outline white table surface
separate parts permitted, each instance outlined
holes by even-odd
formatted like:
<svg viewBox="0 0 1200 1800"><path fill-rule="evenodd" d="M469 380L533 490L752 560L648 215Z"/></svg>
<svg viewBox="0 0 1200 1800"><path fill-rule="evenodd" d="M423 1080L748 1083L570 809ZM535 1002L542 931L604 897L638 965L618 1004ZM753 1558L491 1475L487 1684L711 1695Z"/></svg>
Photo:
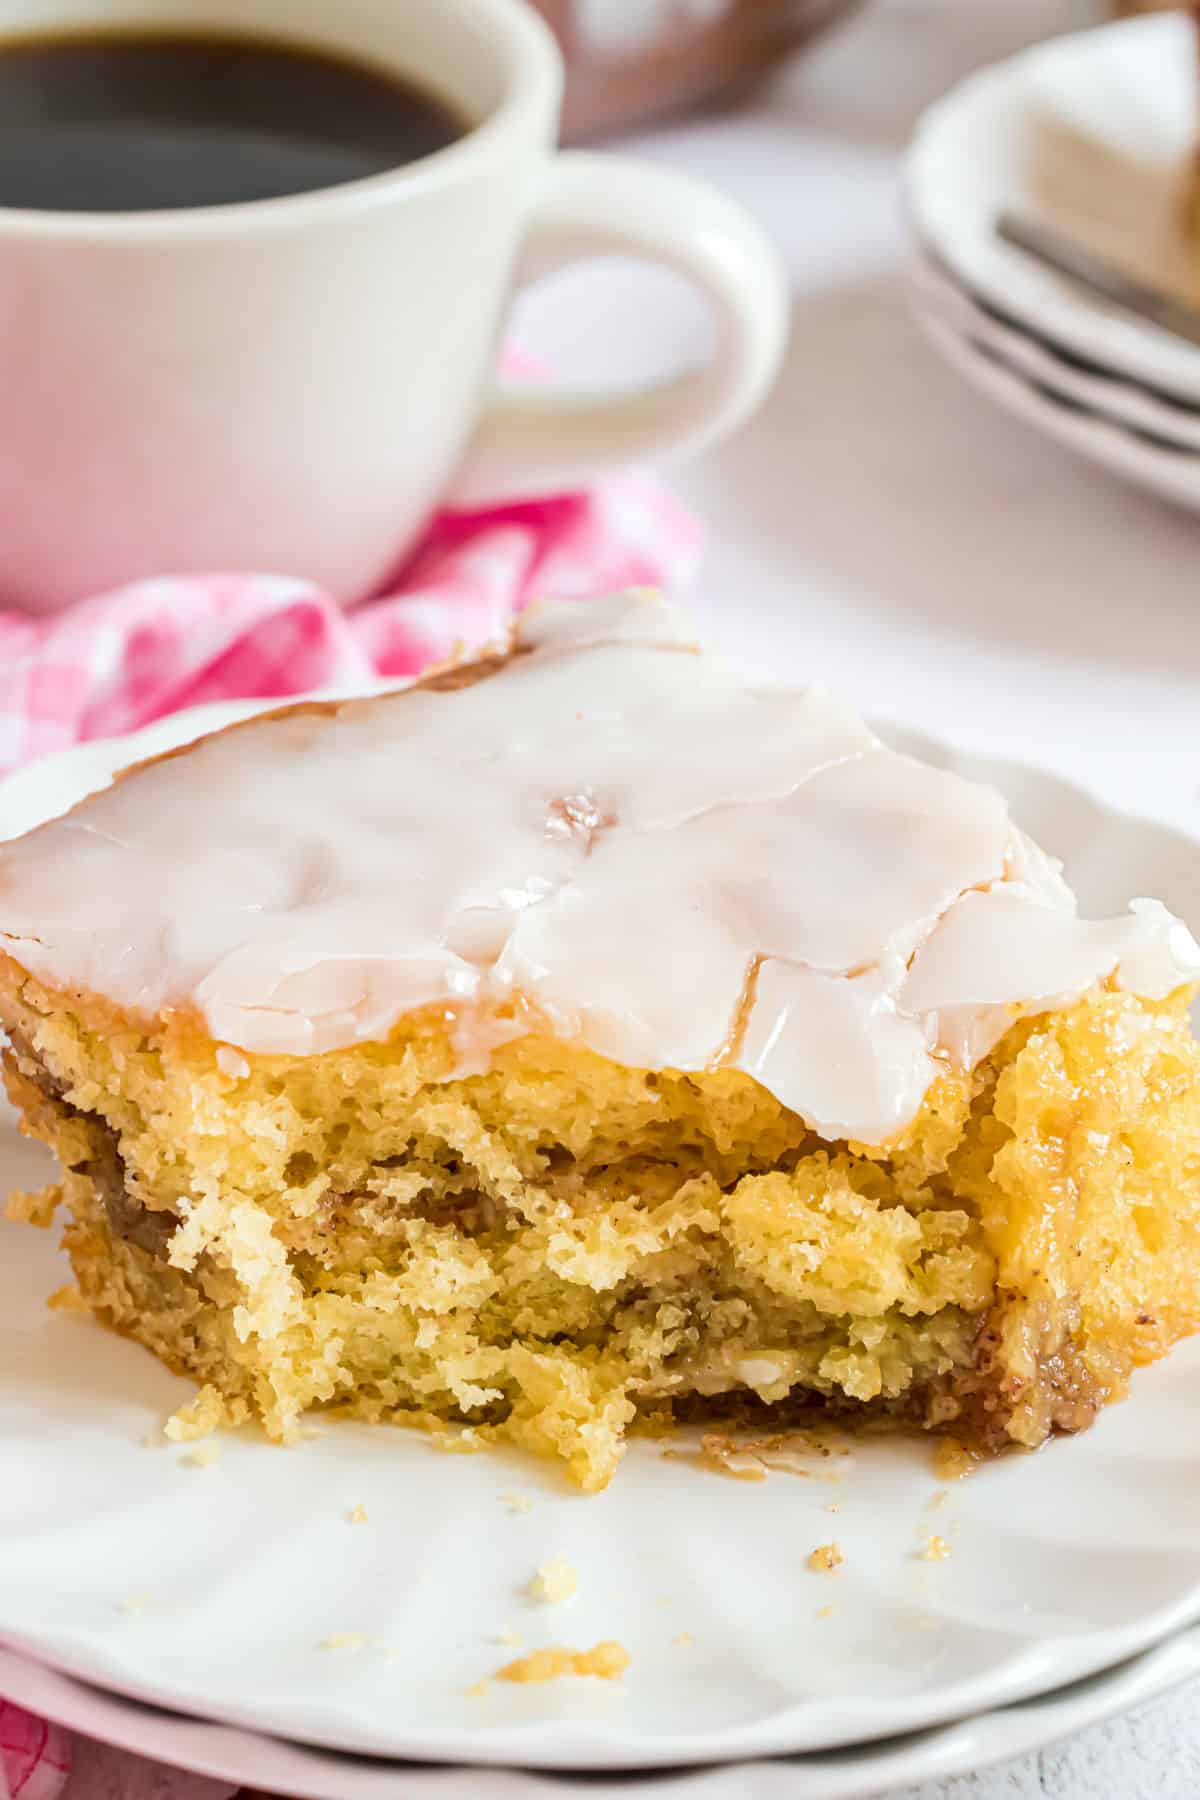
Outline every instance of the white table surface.
<svg viewBox="0 0 1200 1800"><path fill-rule="evenodd" d="M1097 471L990 408L937 360L908 319L899 279L905 253L900 174L902 152L920 108L970 69L1079 18L1081 0L878 0L859 19L731 115L655 130L629 147L718 181L756 213L783 248L796 292L793 345L774 397L735 441L673 479L708 524L711 541L696 604L708 632L748 665L826 681L873 714L935 731L981 751L1043 762L1133 808L1200 829L1200 521ZM902 1800L1194 1800L1200 1793L1200 1687L1193 1686L1055 1749L973 1777L907 1790ZM618 268L560 276L522 304L522 330L562 371L604 379L644 377L704 343L705 318L672 281Z"/></svg>

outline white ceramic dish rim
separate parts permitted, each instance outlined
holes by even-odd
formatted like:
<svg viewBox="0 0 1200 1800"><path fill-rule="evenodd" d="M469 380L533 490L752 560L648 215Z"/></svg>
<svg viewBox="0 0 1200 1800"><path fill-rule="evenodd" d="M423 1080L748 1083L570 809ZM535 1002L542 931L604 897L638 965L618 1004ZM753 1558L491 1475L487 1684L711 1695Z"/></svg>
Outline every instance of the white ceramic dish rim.
<svg viewBox="0 0 1200 1800"><path fill-rule="evenodd" d="M985 347L1017 376L1101 421L1118 426L1149 447L1184 456L1200 455L1200 409L1159 400L1150 389L1062 354L1031 331L1000 316L964 287L927 251L918 246L913 250L908 279L917 304L928 307L961 337Z"/></svg>
<svg viewBox="0 0 1200 1800"><path fill-rule="evenodd" d="M1014 1702L1088 1676L1144 1651L1200 1616L1200 1584L1125 1624L1028 1644L985 1674L913 1697L831 1700L820 1723L798 1733L797 1706L784 1707L742 1728L674 1736L625 1731L616 1747L611 1734L577 1722L564 1732L555 1720L496 1727L484 1741L452 1730L407 1733L403 1746L355 1726L351 1732L312 1721L306 1709L277 1709L268 1717L254 1703L210 1705L198 1694L150 1678L110 1650L82 1649L70 1631L55 1636L8 1614L0 1592L0 1633L18 1649L78 1677L159 1705L206 1714L245 1727L352 1751L460 1762L507 1763L566 1768L678 1766L697 1762L832 1749L942 1725L945 1721ZM0 836L30 824L38 805L44 818L105 782L124 762L194 738L224 722L288 703L277 700L198 709L191 715L176 715L136 737L83 746L37 765L0 792ZM1035 783L1104 825L1131 830L1147 825L1190 850L1191 840L1147 821L1116 813L1085 789L1026 765L960 757L933 739L883 728L913 753L953 762L1012 787ZM56 793L52 804L44 796L47 783Z"/></svg>
<svg viewBox="0 0 1200 1800"><path fill-rule="evenodd" d="M590 1778L587 1792L597 1800L621 1800L632 1792L691 1800L775 1800L861 1800L862 1796L934 1779L944 1780L1027 1755L1123 1712L1145 1705L1200 1675L1200 1627L1194 1627L1097 1676L1027 1701L969 1717L910 1737L837 1752L748 1764L712 1765L668 1773L662 1783L615 1774L611 1782ZM398 1778L412 1800L428 1794L445 1800L515 1800L577 1792L576 1781L552 1771L417 1765L354 1757L146 1706L73 1679L0 1646L0 1694L54 1723L129 1753L247 1788L316 1800L394 1800Z"/></svg>
<svg viewBox="0 0 1200 1800"><path fill-rule="evenodd" d="M1066 396L1056 396L1048 384L1035 381L992 350L983 350L977 342L919 304L914 311L923 332L945 360L1003 410L1109 471L1192 511L1200 507L1200 461L1188 447L1160 448L1148 442L1122 422L1092 412Z"/></svg>
<svg viewBox="0 0 1200 1800"><path fill-rule="evenodd" d="M978 190L967 207L957 207L942 172L972 159L976 135L1002 131L1007 111L1025 94L1032 105L1042 77L1125 41L1139 53L1169 58L1191 52L1188 23L1180 16L1166 13L1131 19L1045 42L969 77L926 111L919 123L906 162L906 194L916 232L967 287L1062 350L1085 357L1100 368L1137 381L1185 405L1200 405L1200 350L1114 308L1110 309L997 238L992 226L1003 197Z"/></svg>

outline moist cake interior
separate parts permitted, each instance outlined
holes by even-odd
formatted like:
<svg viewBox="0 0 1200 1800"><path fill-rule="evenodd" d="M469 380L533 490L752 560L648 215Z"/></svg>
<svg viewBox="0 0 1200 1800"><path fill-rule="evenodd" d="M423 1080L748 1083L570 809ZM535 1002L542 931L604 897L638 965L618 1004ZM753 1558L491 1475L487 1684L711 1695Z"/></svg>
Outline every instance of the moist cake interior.
<svg viewBox="0 0 1200 1800"><path fill-rule="evenodd" d="M70 1015L40 1013L27 983L8 1067L10 1093L62 1161L67 1245L82 1293L99 1316L208 1386L197 1422L260 1417L272 1435L287 1439L308 1407L337 1405L368 1419L458 1420L563 1459L587 1489L607 1482L634 1417L727 1413L731 1400L755 1399L778 1420L815 1397L843 1409L893 1413L989 1450L1088 1425L1100 1403L1122 1392L1129 1372L1196 1327L1200 1293L1200 1069L1184 1006L1109 994L1014 1028L976 1072L941 1082L915 1124L887 1154L820 1140L750 1077L735 1071L695 1075L627 1069L538 1034L502 1046L487 1072L456 1080L450 1031L436 1016L409 1020L388 1042L304 1059L263 1059L242 1077L221 1072L210 1045L181 1029L154 1043L118 1028L97 1035ZM17 1205L41 1223L61 1196L55 1190Z"/></svg>

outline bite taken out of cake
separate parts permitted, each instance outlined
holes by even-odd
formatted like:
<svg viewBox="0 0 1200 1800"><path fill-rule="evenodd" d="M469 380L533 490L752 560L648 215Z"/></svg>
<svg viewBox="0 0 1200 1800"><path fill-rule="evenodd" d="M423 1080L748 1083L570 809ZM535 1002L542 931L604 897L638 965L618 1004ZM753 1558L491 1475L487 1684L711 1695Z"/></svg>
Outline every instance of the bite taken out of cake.
<svg viewBox="0 0 1200 1800"><path fill-rule="evenodd" d="M1200 1324L1200 1057L1186 1010L1200 955L1186 927L1149 899L1109 922L1082 921L1056 866L1014 827L998 794L895 753L824 692L750 684L692 645L678 613L649 594L527 613L508 644L391 695L283 708L132 769L67 815L0 849L0 995L8 1086L29 1130L58 1152L62 1185L12 1202L17 1215L44 1225L61 1206L79 1292L96 1315L203 1385L194 1421L258 1419L281 1440L316 1406L377 1420L460 1424L562 1459L583 1487L602 1487L637 1421L751 1412L781 1424L812 1408L942 1430L985 1452L1085 1427L1132 1373Z"/></svg>

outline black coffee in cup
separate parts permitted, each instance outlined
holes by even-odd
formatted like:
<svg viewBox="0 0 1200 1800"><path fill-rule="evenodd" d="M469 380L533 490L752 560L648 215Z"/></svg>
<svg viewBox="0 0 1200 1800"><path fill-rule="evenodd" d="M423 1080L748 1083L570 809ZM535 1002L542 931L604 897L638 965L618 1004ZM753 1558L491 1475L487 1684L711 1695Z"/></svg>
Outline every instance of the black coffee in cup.
<svg viewBox="0 0 1200 1800"><path fill-rule="evenodd" d="M249 38L132 31L82 33L0 40L0 207L102 212L177 209L269 199L335 186L413 162L453 143L469 128L439 97L382 68L303 47Z"/></svg>

